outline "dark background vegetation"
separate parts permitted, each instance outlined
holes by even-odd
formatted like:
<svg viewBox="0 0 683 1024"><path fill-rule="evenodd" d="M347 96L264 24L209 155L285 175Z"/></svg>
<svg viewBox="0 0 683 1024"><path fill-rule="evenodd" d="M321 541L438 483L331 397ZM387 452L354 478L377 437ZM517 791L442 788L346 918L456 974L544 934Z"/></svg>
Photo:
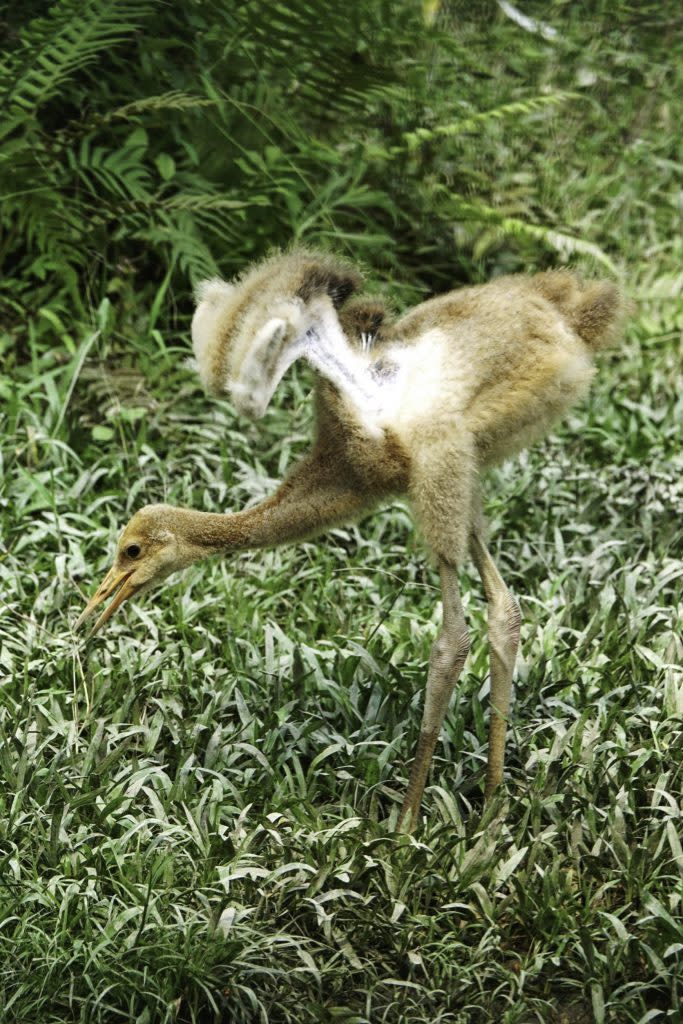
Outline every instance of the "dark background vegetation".
<svg viewBox="0 0 683 1024"><path fill-rule="evenodd" d="M51 6L27 1L1 11L0 141L0 1012L3 1022L293 1021L617 1024L680 1020L682 940L681 430L683 17L678 3L521 1L526 29L495 2L356 3L63 0ZM213 273L231 277L249 261L293 241L331 248L365 265L370 283L400 307L462 283L565 263L622 280L635 308L625 343L603 360L592 397L552 439L496 472L486 486L492 534L504 574L522 599L524 623L505 796L482 812L487 674L484 613L475 579L462 576L476 644L444 731L419 831L408 841L387 832L416 736L428 651L439 624L437 584L401 505L315 543L208 565L119 616L102 640L84 646L69 626L109 559L116 531L136 506L161 499L215 510L237 508L266 494L306 442L310 424L308 373L295 370L262 424L244 424L225 402L208 402L188 365L192 283Z"/></svg>

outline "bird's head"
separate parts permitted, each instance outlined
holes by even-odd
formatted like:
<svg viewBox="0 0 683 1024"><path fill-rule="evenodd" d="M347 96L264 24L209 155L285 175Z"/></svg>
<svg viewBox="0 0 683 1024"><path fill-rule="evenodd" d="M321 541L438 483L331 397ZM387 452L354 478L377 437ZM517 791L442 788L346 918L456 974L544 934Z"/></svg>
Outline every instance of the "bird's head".
<svg viewBox="0 0 683 1024"><path fill-rule="evenodd" d="M159 583L173 572L192 563L199 556L195 546L183 536L181 511L169 505L148 505L139 510L125 527L118 542L114 563L74 626L76 628L89 619L110 596L115 595L113 600L97 619L90 636L100 630L118 608L129 598Z"/></svg>

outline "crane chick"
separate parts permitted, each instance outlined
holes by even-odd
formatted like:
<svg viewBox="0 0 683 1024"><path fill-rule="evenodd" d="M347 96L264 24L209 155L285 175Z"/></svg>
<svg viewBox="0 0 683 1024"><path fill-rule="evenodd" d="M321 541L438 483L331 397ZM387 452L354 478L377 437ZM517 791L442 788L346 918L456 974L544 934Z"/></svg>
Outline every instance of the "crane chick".
<svg viewBox="0 0 683 1024"><path fill-rule="evenodd" d="M201 379L211 393L228 393L240 413L260 417L290 364L301 357L315 369L316 428L313 446L272 495L255 507L235 513L209 513L155 504L138 511L122 533L113 567L79 619L78 626L115 593L114 600L95 623L96 632L127 598L208 555L294 542L360 517L394 495L406 495L427 545L439 565L444 620L430 657L420 734L398 825L409 830L416 822L429 767L453 689L471 644L459 595L458 571L469 553L480 575L487 601L491 667L489 746L485 793L489 798L503 778L505 736L520 629L520 609L487 550L480 484L486 469L544 435L589 388L597 352L618 338L623 328L626 306L618 288L608 281L585 281L568 270L500 277L484 285L457 289L419 304L395 320L381 301L361 295L362 274L343 260L309 250L294 250L258 263L235 282L210 281L199 287L191 335Z"/></svg>

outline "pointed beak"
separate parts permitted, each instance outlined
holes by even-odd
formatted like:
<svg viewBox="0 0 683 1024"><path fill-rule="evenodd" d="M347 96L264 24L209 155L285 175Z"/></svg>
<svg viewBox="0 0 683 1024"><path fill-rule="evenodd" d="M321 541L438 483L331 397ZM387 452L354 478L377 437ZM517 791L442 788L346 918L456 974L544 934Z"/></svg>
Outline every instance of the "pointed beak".
<svg viewBox="0 0 683 1024"><path fill-rule="evenodd" d="M90 632L89 637L97 633L110 618L122 603L138 591L141 587L132 583L131 579L134 569L122 571L112 567L82 613L74 624L74 630L78 629L82 624L92 616L100 605L118 589L114 599L98 618Z"/></svg>

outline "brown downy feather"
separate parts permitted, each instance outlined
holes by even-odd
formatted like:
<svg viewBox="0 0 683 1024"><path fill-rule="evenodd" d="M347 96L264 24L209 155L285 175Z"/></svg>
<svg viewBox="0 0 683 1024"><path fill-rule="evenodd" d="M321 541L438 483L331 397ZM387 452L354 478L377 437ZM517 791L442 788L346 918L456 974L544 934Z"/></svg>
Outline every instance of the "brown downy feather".
<svg viewBox="0 0 683 1024"><path fill-rule="evenodd" d="M350 300L339 313L339 317L342 328L351 342L358 345L365 336L372 345L386 341L390 335L392 319L384 301L380 298L362 296Z"/></svg>
<svg viewBox="0 0 683 1024"><path fill-rule="evenodd" d="M539 274L530 279L544 296L559 308L568 323L591 350L598 351L614 343L622 333L627 311L627 305L618 287L610 281L584 281L569 270L558 270Z"/></svg>
<svg viewBox="0 0 683 1024"><path fill-rule="evenodd" d="M614 343L621 335L626 314L626 306L617 286L610 282L596 282L586 288L573 312L570 322L579 335L590 348L597 350L607 347Z"/></svg>
<svg viewBox="0 0 683 1024"><path fill-rule="evenodd" d="M296 269L300 277L300 283L295 294L306 303L319 294L327 294L337 309L355 292L362 288L363 278L357 269L339 258L322 253L309 252L305 250L294 250L280 258L283 265L288 265Z"/></svg>
<svg viewBox="0 0 683 1024"><path fill-rule="evenodd" d="M270 317L283 319L294 334L300 325L303 305L319 297L328 296L337 308L363 285L361 272L344 260L325 253L298 248L274 255L249 268L233 282L211 281L201 283L197 290L198 305L193 322L193 345L201 380L209 392L220 394L226 390L230 380L237 376L254 338Z"/></svg>

